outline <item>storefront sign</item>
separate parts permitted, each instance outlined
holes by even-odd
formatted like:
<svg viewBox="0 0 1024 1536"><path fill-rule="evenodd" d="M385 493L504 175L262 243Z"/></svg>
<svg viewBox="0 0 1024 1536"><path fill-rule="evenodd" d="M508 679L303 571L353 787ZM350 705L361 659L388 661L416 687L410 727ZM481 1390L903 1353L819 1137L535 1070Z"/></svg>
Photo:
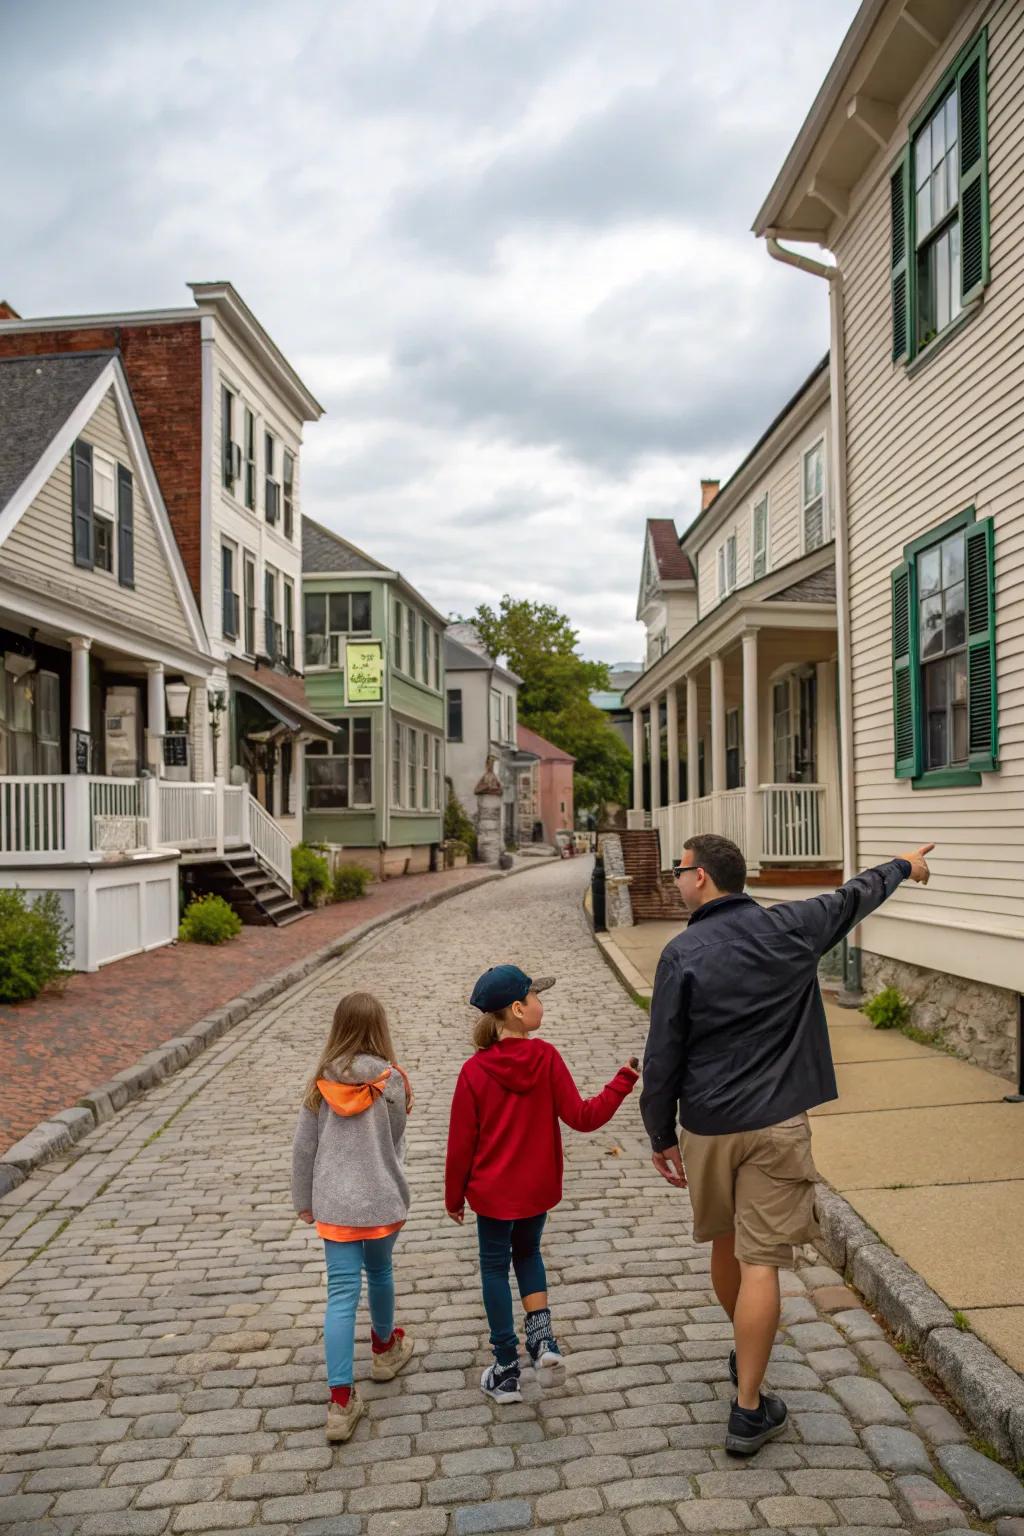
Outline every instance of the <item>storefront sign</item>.
<svg viewBox="0 0 1024 1536"><path fill-rule="evenodd" d="M349 704L364 703L380 703L383 699L383 663L381 642L347 643L345 670L346 697Z"/></svg>

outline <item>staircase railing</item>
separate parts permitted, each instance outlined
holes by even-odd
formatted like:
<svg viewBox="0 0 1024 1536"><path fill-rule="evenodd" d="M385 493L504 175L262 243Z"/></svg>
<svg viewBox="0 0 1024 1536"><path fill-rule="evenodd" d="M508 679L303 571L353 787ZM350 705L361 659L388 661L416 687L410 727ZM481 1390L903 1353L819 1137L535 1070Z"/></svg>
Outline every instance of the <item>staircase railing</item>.
<svg viewBox="0 0 1024 1536"><path fill-rule="evenodd" d="M260 803L250 795L248 805L250 841L254 851L280 878L290 892L292 888L291 863L291 841Z"/></svg>

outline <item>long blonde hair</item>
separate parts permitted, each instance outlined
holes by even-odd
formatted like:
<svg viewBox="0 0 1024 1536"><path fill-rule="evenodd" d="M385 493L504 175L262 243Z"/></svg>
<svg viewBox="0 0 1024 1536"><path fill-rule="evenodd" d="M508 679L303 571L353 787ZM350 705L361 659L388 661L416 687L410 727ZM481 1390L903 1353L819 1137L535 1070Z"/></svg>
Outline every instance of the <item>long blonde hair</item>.
<svg viewBox="0 0 1024 1536"><path fill-rule="evenodd" d="M366 992L355 992L343 996L336 1007L330 1032L316 1070L307 1087L303 1103L311 1111L318 1113L322 1100L316 1081L324 1076L329 1066L345 1069L356 1055L364 1054L380 1058L391 1065L395 1065L395 1053L384 1007L376 997Z"/></svg>

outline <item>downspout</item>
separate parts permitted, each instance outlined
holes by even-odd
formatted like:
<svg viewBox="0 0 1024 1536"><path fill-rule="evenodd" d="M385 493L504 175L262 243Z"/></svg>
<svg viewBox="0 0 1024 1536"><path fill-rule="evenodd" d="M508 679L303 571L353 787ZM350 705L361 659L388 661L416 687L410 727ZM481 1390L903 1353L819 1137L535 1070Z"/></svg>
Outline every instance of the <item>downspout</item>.
<svg viewBox="0 0 1024 1536"><path fill-rule="evenodd" d="M839 266L822 263L783 247L770 231L765 235L768 252L773 259L828 281L830 305L831 460L833 468L836 573L837 585L837 626L840 723L840 786L844 884L855 873L857 852L852 715L852 668L850 635L849 578L849 539L847 502L846 419L844 332L844 298L842 276Z"/></svg>

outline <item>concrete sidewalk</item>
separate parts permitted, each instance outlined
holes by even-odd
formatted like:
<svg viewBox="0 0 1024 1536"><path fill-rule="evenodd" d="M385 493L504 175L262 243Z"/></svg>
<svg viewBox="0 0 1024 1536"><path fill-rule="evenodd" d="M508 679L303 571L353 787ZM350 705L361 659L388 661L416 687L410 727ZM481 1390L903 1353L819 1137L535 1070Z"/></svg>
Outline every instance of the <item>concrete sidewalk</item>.
<svg viewBox="0 0 1024 1536"><path fill-rule="evenodd" d="M836 1102L813 1112L815 1161L824 1179L852 1205L865 1222L937 1292L950 1308L963 1314L970 1328L1015 1370L1024 1374L1024 1106L1003 1102L1012 1085L1003 1079L896 1033L875 1030L862 1014L825 1002L840 1094ZM674 923L651 923L598 936L606 955L626 983L641 996L649 996L661 948L681 929Z"/></svg>

